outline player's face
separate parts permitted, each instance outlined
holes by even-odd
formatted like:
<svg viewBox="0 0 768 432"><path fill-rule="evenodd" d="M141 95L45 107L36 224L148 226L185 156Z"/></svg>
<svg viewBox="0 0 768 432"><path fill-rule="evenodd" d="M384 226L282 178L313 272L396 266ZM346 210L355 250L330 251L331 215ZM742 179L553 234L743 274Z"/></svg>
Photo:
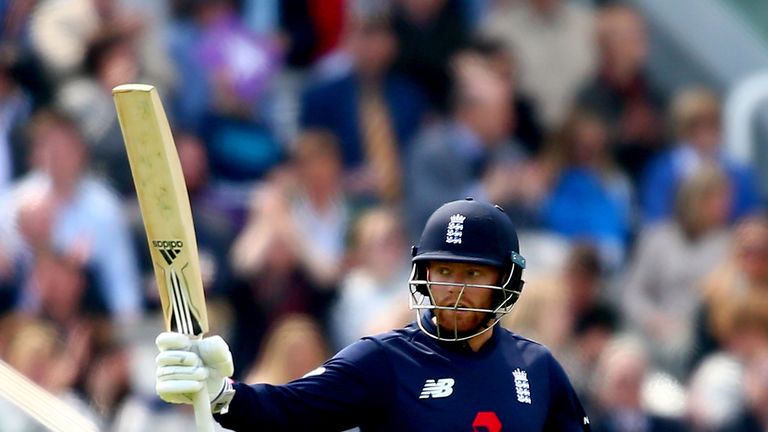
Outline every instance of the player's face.
<svg viewBox="0 0 768 432"><path fill-rule="evenodd" d="M494 290L467 286L462 290L463 284L484 285L494 285L498 284L500 273L498 269L492 266L477 264L434 261L428 264L428 278L430 282L441 282L450 283L450 285L441 285L431 284L431 292L435 306L491 309ZM436 309L435 314L438 326L451 331L465 332L475 329L487 319L487 312L477 312Z"/></svg>

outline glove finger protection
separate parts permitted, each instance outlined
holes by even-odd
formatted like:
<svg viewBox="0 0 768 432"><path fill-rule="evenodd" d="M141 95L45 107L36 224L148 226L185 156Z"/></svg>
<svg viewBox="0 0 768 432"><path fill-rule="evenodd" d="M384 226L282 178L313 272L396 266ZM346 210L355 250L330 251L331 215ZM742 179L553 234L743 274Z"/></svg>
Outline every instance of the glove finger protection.
<svg viewBox="0 0 768 432"><path fill-rule="evenodd" d="M160 352L156 358L157 371L156 376L156 393L165 401L171 403L193 403L195 393L201 390L205 382L211 402L221 395L226 386L226 378L232 375L234 371L232 356L227 344L220 336L215 336L198 340L193 339L186 335L172 332L164 332L157 337L156 344Z"/></svg>

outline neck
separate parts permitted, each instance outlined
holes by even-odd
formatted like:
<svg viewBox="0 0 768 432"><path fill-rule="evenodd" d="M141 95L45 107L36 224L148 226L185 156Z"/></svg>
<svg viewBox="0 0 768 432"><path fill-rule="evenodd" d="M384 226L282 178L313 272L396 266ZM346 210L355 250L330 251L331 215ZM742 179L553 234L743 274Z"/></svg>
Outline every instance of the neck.
<svg viewBox="0 0 768 432"><path fill-rule="evenodd" d="M464 343L474 352L478 352L492 336L494 330L493 326L486 331L485 331L467 340L462 341L458 342L451 341L448 343ZM436 318L432 317L431 321L433 325L438 326Z"/></svg>
<svg viewBox="0 0 768 432"><path fill-rule="evenodd" d="M77 179L73 181L60 181L55 183L53 187L55 196L57 197L59 201L64 202L71 200L75 193L78 183Z"/></svg>
<svg viewBox="0 0 768 432"><path fill-rule="evenodd" d="M607 62L604 66L603 73L614 86L621 88L626 88L638 77L637 69L632 65L625 65L611 62Z"/></svg>
<svg viewBox="0 0 768 432"><path fill-rule="evenodd" d="M490 328L489 330L470 339L467 342L469 346L474 352L478 352L492 336L494 329Z"/></svg>

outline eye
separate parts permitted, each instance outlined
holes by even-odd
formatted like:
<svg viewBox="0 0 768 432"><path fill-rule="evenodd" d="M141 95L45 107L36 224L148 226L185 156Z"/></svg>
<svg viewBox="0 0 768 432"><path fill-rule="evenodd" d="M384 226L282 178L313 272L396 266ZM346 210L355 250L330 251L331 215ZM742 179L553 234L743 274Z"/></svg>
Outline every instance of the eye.
<svg viewBox="0 0 768 432"><path fill-rule="evenodd" d="M480 270L474 269L470 269L467 271L467 275L474 278L482 276L482 272Z"/></svg>
<svg viewBox="0 0 768 432"><path fill-rule="evenodd" d="M438 269L438 273L441 275L449 275L451 272L449 268L445 267L441 267Z"/></svg>

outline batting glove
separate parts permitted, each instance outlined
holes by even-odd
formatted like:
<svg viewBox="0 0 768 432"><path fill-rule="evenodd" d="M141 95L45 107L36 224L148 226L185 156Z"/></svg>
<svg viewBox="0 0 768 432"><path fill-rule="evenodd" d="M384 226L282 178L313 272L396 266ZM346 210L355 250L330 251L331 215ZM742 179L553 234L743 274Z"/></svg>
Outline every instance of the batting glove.
<svg viewBox="0 0 768 432"><path fill-rule="evenodd" d="M219 412L227 407L233 396L232 382L228 377L232 377L234 370L232 356L227 343L218 335L197 340L183 334L172 332L163 332L156 339L156 344L160 352L156 358L157 371L156 376L156 392L165 402L181 404L192 404L195 393L200 392L205 384L214 412Z"/></svg>

